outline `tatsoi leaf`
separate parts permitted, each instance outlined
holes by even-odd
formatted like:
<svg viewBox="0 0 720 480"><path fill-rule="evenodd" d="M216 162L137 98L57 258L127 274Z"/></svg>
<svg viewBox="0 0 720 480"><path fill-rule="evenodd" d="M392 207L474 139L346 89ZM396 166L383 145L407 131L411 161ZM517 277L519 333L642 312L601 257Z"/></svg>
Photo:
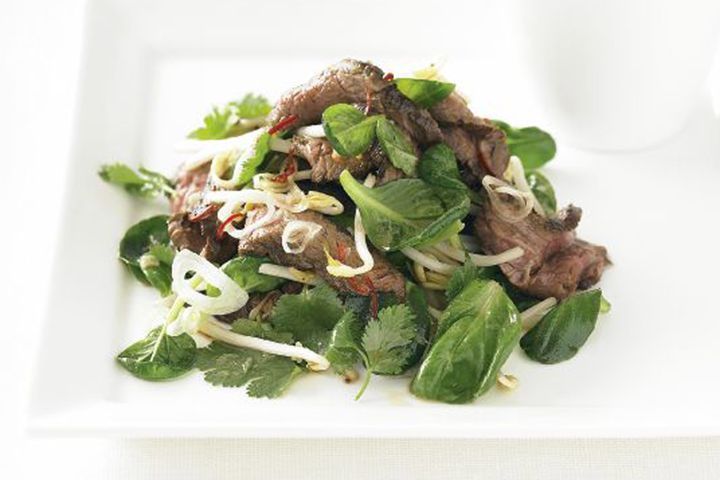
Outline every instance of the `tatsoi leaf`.
<svg viewBox="0 0 720 480"><path fill-rule="evenodd" d="M119 259L125 264L137 279L143 283L151 285L160 291L161 295L165 296L170 293L171 277L171 266L174 256L174 249L171 247L167 229L168 216L164 215L158 215L141 221L129 228L120 243L119 250Z"/></svg>
<svg viewBox="0 0 720 480"><path fill-rule="evenodd" d="M263 257L247 256L233 258L224 264L220 269L226 274L238 285L249 293L260 292L268 292L274 290L283 284L287 282L287 280L277 277L259 273L259 268L263 263L267 263L269 260ZM207 294L211 296L219 294L219 290L212 286L208 286Z"/></svg>
<svg viewBox="0 0 720 480"><path fill-rule="evenodd" d="M242 119L254 119L266 116L272 108L270 104L264 97L251 94L247 94L242 100L238 101L232 102L221 108L213 107L211 113L205 116L203 120L203 126L195 130L188 135L189 138L195 138L200 140L219 139L240 135L254 129L254 125L243 124Z"/></svg>
<svg viewBox="0 0 720 480"><path fill-rule="evenodd" d="M408 246L416 246L438 238L457 226L457 222L468 214L470 201L467 196L458 192L452 192L434 188L420 179L400 179L377 188L369 188L356 181L347 170L340 175L340 182L346 192L352 199L361 212L363 224L372 243L379 248L395 250Z"/></svg>
<svg viewBox="0 0 720 480"><path fill-rule="evenodd" d="M380 145L392 164L409 176L415 176L416 167L418 160L415 150L415 148L404 132L391 121L381 116L377 121L376 130L377 135Z"/></svg>
<svg viewBox="0 0 720 480"><path fill-rule="evenodd" d="M504 122L496 120L492 122L506 134L508 147L511 155L519 157L526 171L540 168L554 157L556 153L556 145L554 140L550 134L536 127L515 128Z"/></svg>
<svg viewBox="0 0 720 480"><path fill-rule="evenodd" d="M565 300L544 316L542 320L523 336L520 343L522 348L530 358L541 363L548 364L558 363L572 358L584 344L594 329L600 309L602 296L600 290L593 290L576 294Z"/></svg>
<svg viewBox="0 0 720 480"><path fill-rule="evenodd" d="M329 107L322 113L322 124L327 137L336 152L342 156L349 157L359 155L367 150L375 137L376 125L379 116L367 117L355 107L348 104L337 104Z"/></svg>
<svg viewBox="0 0 720 480"><path fill-rule="evenodd" d="M305 290L298 294L285 294L278 300L271 314L271 324L279 331L291 333L295 339L312 350L319 351L327 344L331 331L344 313L343 307L334 290L325 284L314 288Z"/></svg>
<svg viewBox="0 0 720 480"><path fill-rule="evenodd" d="M441 318L436 338L411 385L411 392L418 397L452 403L464 403L472 401L494 385L499 371L521 336L521 325L518 319L518 311L499 284L493 281L475 280L453 299L445 310Z"/></svg>
<svg viewBox="0 0 720 480"><path fill-rule="evenodd" d="M478 267L467 260L462 266L454 271L449 279L445 293L446 297L449 302L475 280L486 280L493 279L496 275L492 268L482 267Z"/></svg>
<svg viewBox="0 0 720 480"><path fill-rule="evenodd" d="M141 167L136 172L126 164L116 163L110 164L102 165L98 173L102 180L108 183L122 187L128 193L133 196L145 198L151 198L163 194L168 197L174 195L173 182L161 174Z"/></svg>
<svg viewBox="0 0 720 480"><path fill-rule="evenodd" d="M243 166L240 174L237 180L239 186L250 182L255 174L258 173L258 169L263 163L270 150L270 135L266 132L259 136L256 142L249 152L245 155L242 155L238 161L243 161Z"/></svg>
<svg viewBox="0 0 720 480"><path fill-rule="evenodd" d="M117 357L118 363L133 375L144 380L155 381L166 380L178 377L190 371L194 366L197 352L194 340L187 334L171 337L164 334L162 327L157 327L150 332L147 337L133 344L121 352Z"/></svg>
<svg viewBox="0 0 720 480"><path fill-rule="evenodd" d="M360 346L364 325L352 311L347 311L336 324L332 332L325 355L330 362L336 372L340 374L345 374L353 370L356 365L361 361Z"/></svg>
<svg viewBox="0 0 720 480"><path fill-rule="evenodd" d="M527 182L536 198L546 213L551 214L556 212L557 208L557 202L554 189L552 185L546 177L537 171L530 171L525 174Z"/></svg>
<svg viewBox="0 0 720 480"><path fill-rule="evenodd" d="M456 157L453 151L445 144L440 143L426 150L421 157L418 167L418 174L421 179L430 184L438 187L462 191L466 191L467 187L461 179Z"/></svg>
<svg viewBox="0 0 720 480"><path fill-rule="evenodd" d="M429 108L443 100L452 93L455 88L455 84L431 80L411 78L397 78L394 82L399 91L417 105L424 108Z"/></svg>
<svg viewBox="0 0 720 480"><path fill-rule="evenodd" d="M218 342L214 342L208 347L198 350L196 366L203 372L206 381L216 386L233 387L239 387L247 385L248 396L274 398L280 396L304 370L289 358L277 356L254 350L235 347Z"/></svg>

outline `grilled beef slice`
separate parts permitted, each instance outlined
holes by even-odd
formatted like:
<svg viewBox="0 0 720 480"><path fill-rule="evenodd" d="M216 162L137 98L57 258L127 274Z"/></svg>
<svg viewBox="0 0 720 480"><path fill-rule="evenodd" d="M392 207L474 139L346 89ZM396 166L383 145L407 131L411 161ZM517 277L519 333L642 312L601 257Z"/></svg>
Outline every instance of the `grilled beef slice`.
<svg viewBox="0 0 720 480"><path fill-rule="evenodd" d="M500 268L511 283L526 293L539 298L554 297L562 299L572 295L578 288L585 289L594 284L599 280L606 262L606 251L604 247L594 245L575 238L575 230L581 216L581 210L573 206L568 207L551 218L544 218L534 212L524 219L515 223L508 222L497 216L487 202L481 208L474 224L482 249L487 254L496 254L514 247L521 247L524 251L524 255L514 261L502 264Z"/></svg>
<svg viewBox="0 0 720 480"><path fill-rule="evenodd" d="M369 282L376 292L392 292L400 299L404 298L404 287L405 281L403 275L378 253L374 252L375 266L369 273L348 279L329 275L326 269L327 263L325 247L334 258L341 258L341 252L345 252L344 264L356 267L362 263L354 247L354 238L318 213L310 211L294 214L279 210L273 221L253 231L239 242L238 251L240 255L257 255L269 257L275 263L300 269L313 271L334 288L340 291L362 293ZM313 222L321 225L322 229L302 253L296 254L287 253L283 250L281 237L286 224L293 219ZM246 225L250 225L265 213L263 207L250 211L246 220Z"/></svg>
<svg viewBox="0 0 720 480"><path fill-rule="evenodd" d="M178 250L188 249L205 257L210 260L222 263L234 255L236 248L236 241L231 237L227 236L219 242L214 235L218 226L217 214L212 210L206 215L200 215L195 220L198 211L192 211L192 207L188 201L208 188L208 179L210 163L206 163L194 169L181 171L176 181L176 196L171 199L171 216L168 223L168 231L171 241ZM212 207L202 205L196 208L202 209Z"/></svg>

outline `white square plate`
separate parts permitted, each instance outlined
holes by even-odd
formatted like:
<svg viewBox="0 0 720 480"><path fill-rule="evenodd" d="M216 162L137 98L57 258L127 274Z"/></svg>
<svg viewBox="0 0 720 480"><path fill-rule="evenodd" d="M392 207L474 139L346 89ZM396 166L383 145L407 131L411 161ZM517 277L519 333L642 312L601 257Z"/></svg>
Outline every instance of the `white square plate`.
<svg viewBox="0 0 720 480"><path fill-rule="evenodd" d="M720 434L718 370L720 366L720 316L716 308L719 234L717 208L720 199L719 122L702 110L692 126L671 143L653 152L610 156L577 152L561 144L560 153L547 170L562 202L575 201L585 209L580 235L608 246L614 264L601 283L614 308L603 318L585 347L572 361L553 366L538 365L516 351L504 369L520 378L520 387L512 393L492 392L471 405L455 406L418 401L407 392L408 378L375 378L360 403L353 400L357 385L345 385L332 375L305 375L279 400L248 399L241 390L213 388L197 374L172 383L144 383L126 374L114 363L114 354L153 326L153 292L136 285L115 259L118 240L131 223L166 206L135 201L97 179L98 165L115 160L143 164L170 174L178 167L172 145L198 124L208 108L253 90L272 98L343 56L367 57L396 72L407 71L443 54L449 59L447 73L472 100L478 114L544 125L520 72L504 49L493 9L459 18L452 7L439 11L421 3L349 3L359 13L351 19L341 17L333 2L260 2L126 1L92 1L88 10L85 55L73 157L49 305L30 408L30 424L34 431L132 436L423 437L636 436ZM420 11L413 22L398 22L409 6Z"/></svg>

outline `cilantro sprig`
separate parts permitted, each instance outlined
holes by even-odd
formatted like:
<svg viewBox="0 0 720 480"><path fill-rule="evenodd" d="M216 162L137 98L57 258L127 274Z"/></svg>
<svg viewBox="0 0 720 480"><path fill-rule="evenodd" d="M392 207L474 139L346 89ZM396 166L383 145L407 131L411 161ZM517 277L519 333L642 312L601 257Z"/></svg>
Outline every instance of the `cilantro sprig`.
<svg viewBox="0 0 720 480"><path fill-rule="evenodd" d="M169 198L175 195L175 191L171 180L159 173L142 167L138 168L137 172L127 165L120 163L102 165L98 173L101 179L108 183L121 187L128 193L133 196L144 198L153 198L162 194Z"/></svg>
<svg viewBox="0 0 720 480"><path fill-rule="evenodd" d="M201 140L220 139L240 135L257 127L273 107L265 97L248 93L241 100L230 102L222 107L213 107L212 111L203 118L203 126L192 131L187 137Z"/></svg>

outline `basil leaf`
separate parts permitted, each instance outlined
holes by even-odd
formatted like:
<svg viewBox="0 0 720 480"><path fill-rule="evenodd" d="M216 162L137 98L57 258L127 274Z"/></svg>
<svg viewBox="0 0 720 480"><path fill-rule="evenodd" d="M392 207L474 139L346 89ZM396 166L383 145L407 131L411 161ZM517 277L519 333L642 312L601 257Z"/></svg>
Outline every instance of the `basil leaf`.
<svg viewBox="0 0 720 480"><path fill-rule="evenodd" d="M156 327L143 339L129 346L117 356L118 363L136 377L150 381L156 381L172 379L180 376L188 372L194 367L197 352L194 340L187 334L171 337L165 334L162 327Z"/></svg>
<svg viewBox="0 0 720 480"><path fill-rule="evenodd" d="M381 117L377 120L376 131L380 145L392 164L409 176L415 176L416 167L418 160L416 153L415 148L405 133L390 120Z"/></svg>
<svg viewBox="0 0 720 480"><path fill-rule="evenodd" d="M520 343L521 347L530 358L543 364L555 364L572 358L584 344L594 329L600 309L602 296L601 291L597 289L576 294L563 301L552 310L534 327L523 336Z"/></svg>
<svg viewBox="0 0 720 480"><path fill-rule="evenodd" d="M455 84L431 80L411 78L399 78L394 80L395 85L402 94L419 106L425 108L429 108L443 100L453 92L455 88Z"/></svg>
<svg viewBox="0 0 720 480"><path fill-rule="evenodd" d="M418 397L452 403L464 403L472 401L494 385L500 369L513 349L521 335L521 324L518 319L518 311L499 284L493 281L474 280L451 301L441 318L436 339L428 352L411 384L411 392Z"/></svg>
<svg viewBox="0 0 720 480"><path fill-rule="evenodd" d="M452 149L445 144L441 143L434 146L428 149L422 154L418 167L418 174L421 179L430 184L443 188L462 191L466 191L467 187L461 179L456 157Z"/></svg>
<svg viewBox="0 0 720 480"><path fill-rule="evenodd" d="M539 168L551 160L556 155L556 143L550 134L536 127L515 128L506 123L499 120L493 120L493 123L502 130L506 134L508 147L511 155L519 157L526 171Z"/></svg>
<svg viewBox="0 0 720 480"><path fill-rule="evenodd" d="M214 107L210 113L203 118L203 126L191 132L187 137L201 140L220 139L240 135L249 131L257 127L239 121L242 119L253 119L266 116L272 110L272 105L262 96L251 94L246 94L242 100L230 102L222 108Z"/></svg>
<svg viewBox="0 0 720 480"><path fill-rule="evenodd" d="M363 224L372 243L379 248L395 250L408 246L415 246L435 240L445 235L456 233L458 222L468 215L470 199L464 193L435 188L420 179L400 179L377 188L369 188L356 181L346 169L340 176L340 182L345 191L349 195L361 212Z"/></svg>
<svg viewBox="0 0 720 480"><path fill-rule="evenodd" d="M356 108L348 104L337 104L329 107L322 113L322 122L325 134L336 152L342 156L347 157L356 156L366 151L370 146L375 137L375 129L378 116L367 117Z"/></svg>
<svg viewBox="0 0 720 480"><path fill-rule="evenodd" d="M160 291L161 295L166 296L171 292L171 267L175 249L171 246L167 228L168 215L158 215L141 221L129 228L120 242L119 251L119 258L128 268L135 277L144 284L153 286Z"/></svg>
<svg viewBox="0 0 720 480"><path fill-rule="evenodd" d="M550 214L557 212L557 202L554 189L552 185L544 175L537 171L529 171L525 174L527 182L536 198L546 213Z"/></svg>
<svg viewBox="0 0 720 480"><path fill-rule="evenodd" d="M249 293L262 292L268 292L274 290L287 282L287 280L277 277L259 273L259 266L270 261L264 257L246 256L233 258L224 264L220 269L226 274L237 284ZM206 293L210 296L219 295L219 291L216 287L209 285Z"/></svg>

